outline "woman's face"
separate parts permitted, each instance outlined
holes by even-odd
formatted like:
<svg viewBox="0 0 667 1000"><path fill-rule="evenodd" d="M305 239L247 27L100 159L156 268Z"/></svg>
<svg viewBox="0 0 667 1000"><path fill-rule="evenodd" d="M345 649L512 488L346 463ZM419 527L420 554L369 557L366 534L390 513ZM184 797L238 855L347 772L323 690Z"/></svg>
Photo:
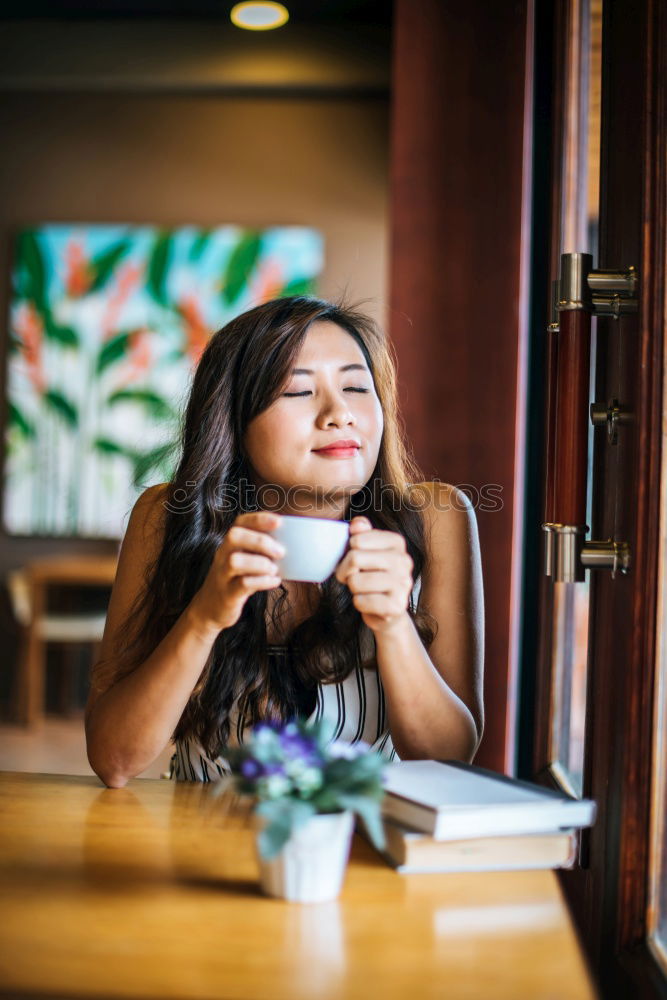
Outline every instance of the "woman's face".
<svg viewBox="0 0 667 1000"><path fill-rule="evenodd" d="M383 430L383 414L363 352L350 334L330 321L317 321L310 326L293 369L280 395L268 408L253 419L247 427L244 443L256 486L276 485L280 490L262 491L260 506L306 516L344 516L346 500L369 481L376 464ZM325 453L317 450L341 440L355 441L358 447L344 451Z"/></svg>

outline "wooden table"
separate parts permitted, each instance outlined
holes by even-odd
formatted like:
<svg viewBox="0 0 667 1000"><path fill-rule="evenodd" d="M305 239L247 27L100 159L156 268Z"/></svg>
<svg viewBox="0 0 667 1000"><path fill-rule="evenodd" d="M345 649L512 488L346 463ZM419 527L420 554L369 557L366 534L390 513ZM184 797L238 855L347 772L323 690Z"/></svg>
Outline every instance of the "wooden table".
<svg viewBox="0 0 667 1000"><path fill-rule="evenodd" d="M356 835L341 897L331 903L297 904L260 895L249 817L228 792L215 794L217 786L136 779L123 789L105 789L95 777L0 773L0 995L13 997L106 998L290 1000L416 1000L472 998L483 1000L576 1000L595 996L568 913L552 871L401 876L385 865L369 844Z"/></svg>

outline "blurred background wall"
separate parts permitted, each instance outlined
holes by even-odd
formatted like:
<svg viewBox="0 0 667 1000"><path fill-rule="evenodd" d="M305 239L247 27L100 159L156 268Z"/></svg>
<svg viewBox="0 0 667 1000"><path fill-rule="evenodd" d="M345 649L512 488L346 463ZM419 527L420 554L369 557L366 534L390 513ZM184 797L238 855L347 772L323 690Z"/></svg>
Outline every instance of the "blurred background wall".
<svg viewBox="0 0 667 1000"><path fill-rule="evenodd" d="M325 266L320 285L321 295L334 297L342 293L369 300L365 307L384 323L386 287L388 107L385 99L224 97L209 95L34 94L6 94L0 109L0 131L7 142L0 166L0 269L4 277L0 309L6 317L12 233L22 225L47 221L153 223L162 226L232 224L260 227L283 224L307 225L322 231L325 243ZM77 541L6 538L3 543L0 572L26 557L72 547Z"/></svg>
<svg viewBox="0 0 667 1000"><path fill-rule="evenodd" d="M18 228L46 222L155 224L159 226L236 224L243 226L305 225L320 230L324 239L324 268L318 291L325 297L346 296L386 323L387 283L390 33L390 4L376 16L370 4L352 18L348 31L315 5L303 4L288 32L242 32L215 8L214 20L207 17L207 5L182 7L188 18L83 20L64 2L62 20L7 20L0 22L0 131L3 147L0 170L0 314L6 334L13 234ZM115 543L85 539L12 537L3 532L0 548L0 578L30 560L58 554L114 553ZM17 633L5 588L1 589L0 626L6 642L7 669L0 672L0 702L8 703ZM5 413L6 335L0 338L0 406Z"/></svg>

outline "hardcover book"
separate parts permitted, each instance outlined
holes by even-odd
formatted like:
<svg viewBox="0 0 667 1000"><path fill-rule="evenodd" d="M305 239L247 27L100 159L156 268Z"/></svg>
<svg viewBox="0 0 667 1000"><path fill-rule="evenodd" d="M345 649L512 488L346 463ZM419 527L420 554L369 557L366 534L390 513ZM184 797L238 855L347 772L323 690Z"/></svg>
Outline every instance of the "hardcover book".
<svg viewBox="0 0 667 1000"><path fill-rule="evenodd" d="M452 840L553 832L591 826L595 821L596 805L593 800L572 798L564 793L458 761L410 760L387 764L383 781L386 793L382 803L383 816L439 840Z"/></svg>

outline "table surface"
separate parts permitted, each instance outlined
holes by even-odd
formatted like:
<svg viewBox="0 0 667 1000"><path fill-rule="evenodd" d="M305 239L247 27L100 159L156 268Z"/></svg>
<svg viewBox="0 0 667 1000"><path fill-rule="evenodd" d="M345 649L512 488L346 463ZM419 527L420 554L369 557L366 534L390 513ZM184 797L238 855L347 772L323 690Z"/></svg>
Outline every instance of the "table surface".
<svg viewBox="0 0 667 1000"><path fill-rule="evenodd" d="M520 1000L577 1000L596 996L554 871L399 875L356 833L343 889L337 901L315 904L290 903L261 895L249 812L227 786L136 779L122 789L105 789L95 777L0 773L0 995L16 997L103 998L294 1000L469 998Z"/></svg>

